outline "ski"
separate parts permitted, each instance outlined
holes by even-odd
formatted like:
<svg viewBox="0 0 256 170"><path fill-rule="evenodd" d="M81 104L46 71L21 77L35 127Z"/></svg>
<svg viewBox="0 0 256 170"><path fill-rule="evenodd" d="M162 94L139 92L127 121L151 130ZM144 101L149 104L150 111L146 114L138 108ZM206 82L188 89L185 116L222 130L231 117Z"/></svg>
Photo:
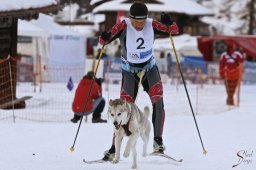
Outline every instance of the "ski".
<svg viewBox="0 0 256 170"><path fill-rule="evenodd" d="M183 162L183 159L176 159L166 154L162 153L158 153L152 152L154 153L150 153L149 156L160 156L173 161L177 163L179 163Z"/></svg>
<svg viewBox="0 0 256 170"><path fill-rule="evenodd" d="M162 153L158 153L152 152L154 153L150 153L149 156L159 156L167 159L172 161L177 164L178 163L184 162L183 161L183 159L176 159L166 154ZM87 164L103 163L110 162L102 159L92 160L89 161L85 159L83 159L83 162Z"/></svg>
<svg viewBox="0 0 256 170"><path fill-rule="evenodd" d="M104 159L92 160L90 161L83 159L83 162L87 164L101 163L104 163L109 161L102 160Z"/></svg>

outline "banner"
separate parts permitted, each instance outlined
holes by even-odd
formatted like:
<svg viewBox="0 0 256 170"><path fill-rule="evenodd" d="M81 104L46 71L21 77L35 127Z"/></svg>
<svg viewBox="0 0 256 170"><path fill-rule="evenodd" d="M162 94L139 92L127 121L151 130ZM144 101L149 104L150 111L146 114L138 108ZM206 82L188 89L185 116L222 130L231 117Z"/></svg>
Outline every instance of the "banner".
<svg viewBox="0 0 256 170"><path fill-rule="evenodd" d="M119 82L121 81L122 77L121 60L120 58L115 58L117 59L109 59L104 61L104 79L112 83Z"/></svg>
<svg viewBox="0 0 256 170"><path fill-rule="evenodd" d="M50 40L50 48L49 52L50 58L48 63L50 68L58 68L58 70L52 70L51 75L51 81L55 81L61 82L65 81L71 76L75 82L79 81L82 77L84 75L85 61L86 56L85 47L86 45L84 36L74 35L51 35ZM64 70L61 73L60 70Z"/></svg>

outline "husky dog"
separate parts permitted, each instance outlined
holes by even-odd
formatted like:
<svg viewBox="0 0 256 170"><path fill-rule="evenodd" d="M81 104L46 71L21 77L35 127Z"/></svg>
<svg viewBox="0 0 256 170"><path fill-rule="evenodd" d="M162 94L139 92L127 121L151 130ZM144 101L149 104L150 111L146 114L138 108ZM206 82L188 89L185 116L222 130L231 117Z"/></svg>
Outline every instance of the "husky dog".
<svg viewBox="0 0 256 170"><path fill-rule="evenodd" d="M126 100L118 99L114 99L116 100L111 100L109 101L109 105L108 114L110 114L111 119L113 123L115 131L115 145L116 151L113 163L118 163L120 158L120 150L122 138L127 135L128 139L127 144L123 155L124 157L128 157L130 153L131 149L132 151L133 161L132 165L132 169L136 169L137 167L137 160L136 143L139 136L141 136L141 137L143 141L143 152L142 156L146 157L147 153L147 146L149 139L150 130L151 128L150 123L148 119L149 113L149 108L147 107L144 108L144 112L140 111L138 107L133 103L127 102Z"/></svg>

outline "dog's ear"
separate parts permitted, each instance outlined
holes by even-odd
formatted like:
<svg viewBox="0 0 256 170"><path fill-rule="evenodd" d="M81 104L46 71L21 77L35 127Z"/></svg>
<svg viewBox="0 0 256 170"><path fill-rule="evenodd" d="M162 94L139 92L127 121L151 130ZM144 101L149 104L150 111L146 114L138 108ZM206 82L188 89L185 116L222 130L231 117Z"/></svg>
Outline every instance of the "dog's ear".
<svg viewBox="0 0 256 170"><path fill-rule="evenodd" d="M120 105L125 106L126 106L126 99L120 99L119 102Z"/></svg>
<svg viewBox="0 0 256 170"><path fill-rule="evenodd" d="M113 102L111 98L109 101L109 106L112 106L113 104Z"/></svg>

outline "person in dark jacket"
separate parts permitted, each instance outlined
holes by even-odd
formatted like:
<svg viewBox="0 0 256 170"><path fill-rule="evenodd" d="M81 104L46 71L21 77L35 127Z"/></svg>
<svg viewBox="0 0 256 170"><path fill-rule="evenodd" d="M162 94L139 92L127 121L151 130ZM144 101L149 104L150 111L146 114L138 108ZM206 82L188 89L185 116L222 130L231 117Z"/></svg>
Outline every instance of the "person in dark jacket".
<svg viewBox="0 0 256 170"><path fill-rule="evenodd" d="M101 86L102 80L96 78L94 83L93 84L91 93L85 111L84 110L86 99L87 98L94 73L93 71L89 71L82 79L79 83L77 88L75 94L72 106L72 109L74 113L74 117L71 120L71 122L76 123L80 120L81 116L88 115L92 113L93 113L92 118L92 123L105 123L108 121L106 120L101 119L101 114L104 109L105 105L105 100L102 96L102 90Z"/></svg>

